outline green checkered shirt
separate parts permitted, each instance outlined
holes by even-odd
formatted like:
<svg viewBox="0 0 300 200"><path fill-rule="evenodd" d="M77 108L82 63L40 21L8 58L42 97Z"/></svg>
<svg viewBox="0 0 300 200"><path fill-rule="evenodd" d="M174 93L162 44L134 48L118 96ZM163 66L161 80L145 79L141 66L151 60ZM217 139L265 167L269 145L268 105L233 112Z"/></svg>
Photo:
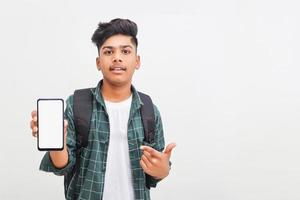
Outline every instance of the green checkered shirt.
<svg viewBox="0 0 300 200"><path fill-rule="evenodd" d="M93 98L93 109L88 140L88 146L84 148L80 156L80 160L76 159L76 135L73 117L73 94L68 98L65 113L65 117L68 121L67 139L67 143L69 158L68 163L64 168L59 169L54 166L47 151L41 162L39 169L48 172L52 172L57 175L64 175L70 177L70 184L65 186L65 197L69 200L101 200L103 195L103 191L105 179L106 164L109 140L109 123L108 116L103 98L101 92L102 81L100 81L96 88L92 88ZM149 200L150 198L149 190L145 185L145 174L139 163L141 158L142 153L139 147L144 144L144 132L140 112L140 108L143 103L134 87L132 85L132 100L128 124L128 136L129 154L130 160L135 200ZM158 109L154 105L156 127L155 134L155 142L152 144L147 144L159 151L163 151L165 143L164 142L163 130L161 118ZM151 186L155 187L158 181L157 179L151 178ZM76 163L77 167L75 173L71 173ZM120 163L120 167L127 167L122 163Z"/></svg>

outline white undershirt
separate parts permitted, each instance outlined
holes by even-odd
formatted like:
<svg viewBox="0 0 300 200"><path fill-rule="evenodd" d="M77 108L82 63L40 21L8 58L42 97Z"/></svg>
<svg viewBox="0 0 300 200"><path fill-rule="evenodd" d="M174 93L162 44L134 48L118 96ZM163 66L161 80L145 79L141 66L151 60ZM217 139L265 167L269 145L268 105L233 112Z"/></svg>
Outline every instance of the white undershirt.
<svg viewBox="0 0 300 200"><path fill-rule="evenodd" d="M106 108L108 113L110 126L110 135L108 151L106 169L104 187L103 200L134 200L134 194L130 161L129 156L129 151L127 135L127 127L129 116L132 97L131 95L127 100L120 102L116 103L105 101Z"/></svg>

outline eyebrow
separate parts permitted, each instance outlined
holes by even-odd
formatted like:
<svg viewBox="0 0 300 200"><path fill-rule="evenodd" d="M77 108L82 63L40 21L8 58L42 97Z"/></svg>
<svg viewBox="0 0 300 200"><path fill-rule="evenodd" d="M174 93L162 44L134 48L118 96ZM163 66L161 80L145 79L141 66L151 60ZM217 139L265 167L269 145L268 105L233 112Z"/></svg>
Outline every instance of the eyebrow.
<svg viewBox="0 0 300 200"><path fill-rule="evenodd" d="M133 46L131 45L119 45L121 46L117 46L122 49L126 48L130 47L129 48L133 49ZM108 48L109 49L114 49L118 47L110 46L103 46L102 49Z"/></svg>

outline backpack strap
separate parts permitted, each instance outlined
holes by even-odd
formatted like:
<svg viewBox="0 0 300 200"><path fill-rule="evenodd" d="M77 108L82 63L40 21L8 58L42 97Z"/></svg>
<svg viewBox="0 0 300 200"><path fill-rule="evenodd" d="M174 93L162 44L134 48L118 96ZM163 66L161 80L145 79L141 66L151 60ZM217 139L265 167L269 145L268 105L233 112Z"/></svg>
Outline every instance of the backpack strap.
<svg viewBox="0 0 300 200"><path fill-rule="evenodd" d="M138 92L140 98L144 105L141 106L141 115L144 131L144 141L149 144L154 143L155 125L155 117L153 103L150 96L140 92Z"/></svg>
<svg viewBox="0 0 300 200"><path fill-rule="evenodd" d="M92 114L92 104L93 96L91 90L91 88L89 88L85 89L75 90L73 100L73 109L74 119L75 129L77 133L77 140L79 149L82 147L86 147L88 143L88 136L90 128L90 122Z"/></svg>
<svg viewBox="0 0 300 200"><path fill-rule="evenodd" d="M86 147L88 143L88 135L90 127L90 121L92 113L92 101L93 97L92 95L91 88L89 88L85 89L75 90L73 97L73 113L75 129L76 133L77 133L76 142L77 147L76 152L76 156L77 162L78 162L80 158L81 150L82 152L82 147ZM76 163L72 170L72 172L70 173L65 174L64 179L64 186L65 196L67 199L67 191L69 187L69 185L73 176L78 169L79 165L80 164Z"/></svg>

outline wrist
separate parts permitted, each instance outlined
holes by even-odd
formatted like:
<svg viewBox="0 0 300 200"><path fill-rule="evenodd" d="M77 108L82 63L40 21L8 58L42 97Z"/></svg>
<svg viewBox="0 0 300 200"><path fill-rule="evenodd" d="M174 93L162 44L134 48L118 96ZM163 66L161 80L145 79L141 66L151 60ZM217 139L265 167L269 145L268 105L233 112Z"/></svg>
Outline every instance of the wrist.
<svg viewBox="0 0 300 200"><path fill-rule="evenodd" d="M171 169L169 165L168 166L164 171L165 172L160 175L162 176L154 177L153 176L154 179L161 180L165 178L169 175L170 169Z"/></svg>

